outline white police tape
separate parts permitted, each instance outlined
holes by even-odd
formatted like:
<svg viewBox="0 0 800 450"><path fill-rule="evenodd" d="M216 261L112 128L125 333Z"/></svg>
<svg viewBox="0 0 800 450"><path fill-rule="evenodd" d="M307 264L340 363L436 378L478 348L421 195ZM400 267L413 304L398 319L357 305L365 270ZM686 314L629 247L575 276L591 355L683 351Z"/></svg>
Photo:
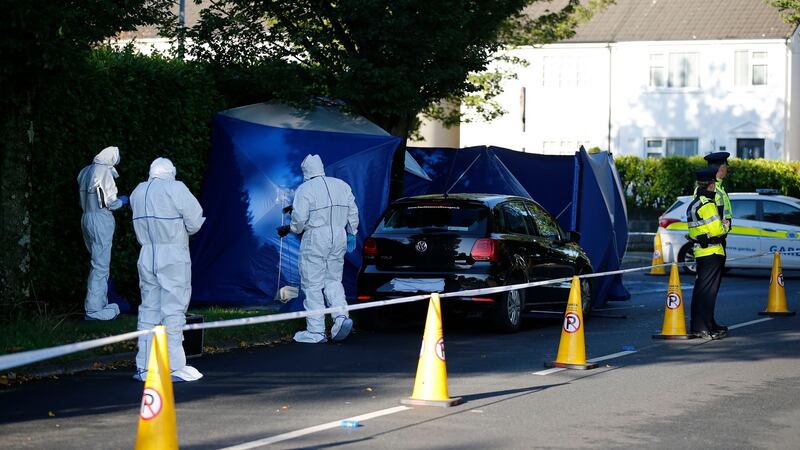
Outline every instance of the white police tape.
<svg viewBox="0 0 800 450"><path fill-rule="evenodd" d="M44 360L58 357L77 352L90 349L104 346L138 337L153 332L150 330L141 330L113 336L48 348L4 355L0 356L0 371L23 365L29 364Z"/></svg>
<svg viewBox="0 0 800 450"><path fill-rule="evenodd" d="M186 325L182 330L197 330L268 323L343 312L408 303L429 299L431 294L423 294L338 307L331 307L319 310L264 315L255 317L234 319ZM36 362L107 345L138 337L152 332L152 330L142 330L114 336L49 348L9 354L0 356L0 371ZM515 290L567 282L571 281L573 276L511 285L452 292L439 293L440 298L467 297L500 293ZM601 277L648 270L657 267L666 267L674 264L681 266L688 264L684 263L668 263L604 272L579 275L580 279ZM754 258L772 254L771 251L758 254L728 259L730 261ZM800 253L800 249L796 251L780 252L782 254L791 254Z"/></svg>

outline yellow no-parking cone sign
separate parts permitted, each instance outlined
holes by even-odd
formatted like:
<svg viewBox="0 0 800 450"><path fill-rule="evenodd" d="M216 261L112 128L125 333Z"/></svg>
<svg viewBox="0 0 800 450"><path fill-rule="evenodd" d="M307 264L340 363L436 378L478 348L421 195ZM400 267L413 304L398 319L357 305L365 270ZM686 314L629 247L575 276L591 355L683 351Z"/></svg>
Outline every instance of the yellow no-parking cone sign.
<svg viewBox="0 0 800 450"><path fill-rule="evenodd" d="M665 302L664 319L661 333L651 336L655 339L664 339L668 340L689 339L696 337L686 333L684 304L677 264L674 261L671 266L668 290Z"/></svg>
<svg viewBox="0 0 800 450"><path fill-rule="evenodd" d="M441 320L441 310L439 293L432 293L430 299L422 345L413 391L410 398L402 399L400 403L417 406L438 406L447 407L457 405L462 401L460 397L450 398L448 390L443 334Z"/></svg>
<svg viewBox="0 0 800 450"><path fill-rule="evenodd" d="M556 360L552 362L545 363L545 367L554 367L574 369L593 369L599 366L595 363L587 363L585 351L585 345L580 282L579 277L573 276L564 319L558 352Z"/></svg>
<svg viewBox="0 0 800 450"><path fill-rule="evenodd" d="M761 315L778 316L793 316L796 312L788 310L784 287L784 277L783 277L781 260L779 251L774 253L768 298L768 304L766 310L758 313Z"/></svg>
<svg viewBox="0 0 800 450"><path fill-rule="evenodd" d="M166 337L164 326L156 326L154 330L153 343L149 357L147 374L141 406L135 449L178 449L176 418L172 383L167 350Z"/></svg>

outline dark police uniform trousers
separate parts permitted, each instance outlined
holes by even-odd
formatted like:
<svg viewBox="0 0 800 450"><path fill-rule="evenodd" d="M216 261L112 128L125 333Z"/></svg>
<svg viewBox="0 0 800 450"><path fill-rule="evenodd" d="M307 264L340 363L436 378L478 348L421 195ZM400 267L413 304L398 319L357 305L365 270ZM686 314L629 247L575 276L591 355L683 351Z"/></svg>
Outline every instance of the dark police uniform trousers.
<svg viewBox="0 0 800 450"><path fill-rule="evenodd" d="M716 325L714 317L716 299L720 285L726 256L715 254L696 258L697 276L692 294L691 309L691 329L693 333L698 333L703 331L712 332Z"/></svg>

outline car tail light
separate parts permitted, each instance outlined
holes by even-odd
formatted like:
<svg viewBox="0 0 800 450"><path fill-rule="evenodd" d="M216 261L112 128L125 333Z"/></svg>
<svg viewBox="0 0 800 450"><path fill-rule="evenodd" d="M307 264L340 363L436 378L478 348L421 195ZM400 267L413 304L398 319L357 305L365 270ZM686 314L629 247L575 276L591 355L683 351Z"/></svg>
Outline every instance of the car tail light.
<svg viewBox="0 0 800 450"><path fill-rule="evenodd" d="M363 257L371 257L373 258L378 256L378 251L376 241L372 238L367 238L364 243L363 250L363 254L362 252Z"/></svg>
<svg viewBox="0 0 800 450"><path fill-rule="evenodd" d="M680 222L680 219L662 217L660 218L659 219L659 227L667 229L666 228L673 223Z"/></svg>
<svg viewBox="0 0 800 450"><path fill-rule="evenodd" d="M471 250L471 257L477 261L497 261L498 257L497 252L498 250L496 241L490 238L484 238L476 240Z"/></svg>
<svg viewBox="0 0 800 450"><path fill-rule="evenodd" d="M373 297L368 295L361 295L357 296L357 298L358 301L368 301L373 299Z"/></svg>

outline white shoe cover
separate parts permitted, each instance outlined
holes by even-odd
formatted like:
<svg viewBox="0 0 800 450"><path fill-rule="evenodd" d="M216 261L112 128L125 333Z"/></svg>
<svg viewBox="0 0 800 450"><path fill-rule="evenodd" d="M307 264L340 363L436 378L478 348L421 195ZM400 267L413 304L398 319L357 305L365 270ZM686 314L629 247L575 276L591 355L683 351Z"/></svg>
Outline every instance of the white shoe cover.
<svg viewBox="0 0 800 450"><path fill-rule="evenodd" d="M132 378L137 381L142 382L146 380L148 370L140 370L142 371L137 370L137 371L133 376Z"/></svg>
<svg viewBox="0 0 800 450"><path fill-rule="evenodd" d="M111 320L115 319L120 313L119 306L113 303L108 305L101 310L92 312L85 315L85 320L100 320L104 321Z"/></svg>
<svg viewBox="0 0 800 450"><path fill-rule="evenodd" d="M317 333L306 331L300 331L295 334L293 338L295 342L302 343L316 344L317 343L323 343L327 342L327 338L325 337L324 333Z"/></svg>
<svg viewBox="0 0 800 450"><path fill-rule="evenodd" d="M349 317L343 316L338 316L334 321L331 331L332 341L342 341L348 336L352 329L353 325L353 321Z"/></svg>
<svg viewBox="0 0 800 450"><path fill-rule="evenodd" d="M178 370L172 371L171 376L173 382L189 382L196 381L202 378L204 376L198 370L191 366L188 365Z"/></svg>

